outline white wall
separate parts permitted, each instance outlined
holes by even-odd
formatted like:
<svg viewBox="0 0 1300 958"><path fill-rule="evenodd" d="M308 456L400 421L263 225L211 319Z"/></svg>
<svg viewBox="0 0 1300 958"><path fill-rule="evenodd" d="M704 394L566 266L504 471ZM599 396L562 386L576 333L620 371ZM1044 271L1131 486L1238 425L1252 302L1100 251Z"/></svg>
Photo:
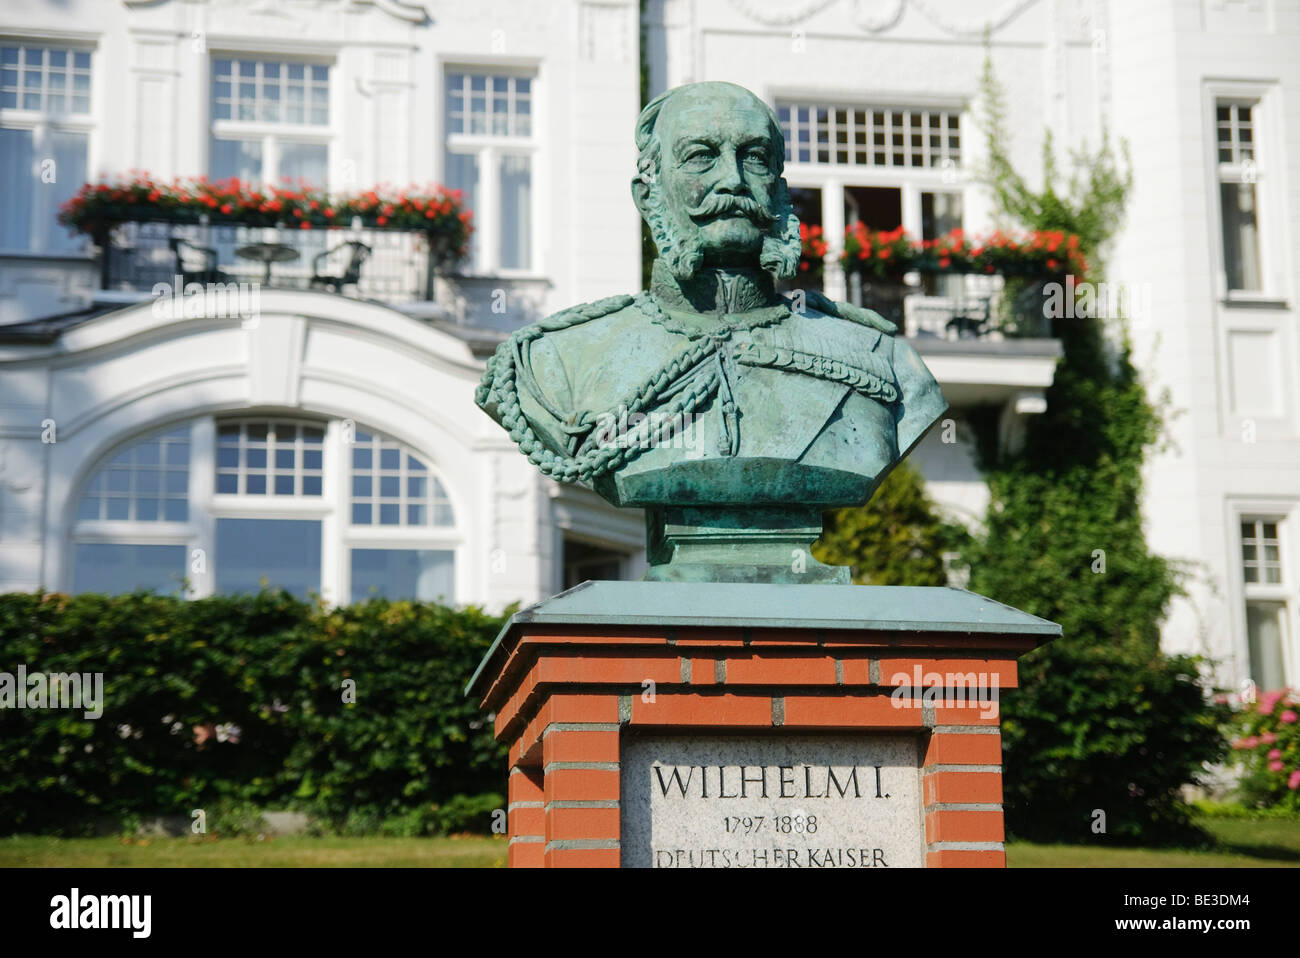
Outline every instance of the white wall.
<svg viewBox="0 0 1300 958"><path fill-rule="evenodd" d="M1138 361L1154 393L1167 389L1169 446L1149 463L1146 508L1151 545L1162 554L1195 562L1188 597L1177 601L1163 635L1168 648L1208 653L1220 660L1219 681L1234 687L1248 675L1238 516L1254 511L1289 517L1292 541L1283 548L1290 575L1292 682L1300 678L1296 578L1300 557L1293 538L1300 523L1300 408L1293 371L1300 367L1295 308L1300 264L1300 195L1289 186L1300 181L1300 57L1300 2L1226 4L1208 0L1161 0L1147 4L1115 4L1112 64L1114 89L1143 92L1113 99L1114 128L1131 146L1136 186L1111 271L1116 280L1148 284L1152 315L1134 326ZM1261 238L1270 291L1256 303L1228 303L1223 279L1213 97L1238 90L1265 96L1259 111Z"/></svg>

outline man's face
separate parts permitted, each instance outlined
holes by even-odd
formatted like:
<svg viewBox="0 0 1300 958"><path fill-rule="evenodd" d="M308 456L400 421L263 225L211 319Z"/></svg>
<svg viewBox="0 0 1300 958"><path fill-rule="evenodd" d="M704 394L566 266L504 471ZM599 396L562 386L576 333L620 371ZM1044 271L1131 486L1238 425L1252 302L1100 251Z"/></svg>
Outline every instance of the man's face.
<svg viewBox="0 0 1300 958"><path fill-rule="evenodd" d="M770 117L765 107L743 91L724 91L707 97L678 96L666 104L656 124L662 150L660 187L664 204L680 232L700 245L705 264L757 266L758 256L775 215L774 196L779 177L773 165L773 143Z"/></svg>

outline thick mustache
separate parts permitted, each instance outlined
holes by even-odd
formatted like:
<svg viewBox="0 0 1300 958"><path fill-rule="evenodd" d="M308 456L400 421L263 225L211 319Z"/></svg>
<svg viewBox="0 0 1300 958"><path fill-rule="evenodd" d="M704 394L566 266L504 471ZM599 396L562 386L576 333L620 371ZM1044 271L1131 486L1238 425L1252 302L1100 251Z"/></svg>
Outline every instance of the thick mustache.
<svg viewBox="0 0 1300 958"><path fill-rule="evenodd" d="M687 210L688 215L694 219L704 218L709 219L734 211L739 211L756 224L765 228L771 225L775 218L769 210L751 197L733 194L717 193L709 195L697 206Z"/></svg>

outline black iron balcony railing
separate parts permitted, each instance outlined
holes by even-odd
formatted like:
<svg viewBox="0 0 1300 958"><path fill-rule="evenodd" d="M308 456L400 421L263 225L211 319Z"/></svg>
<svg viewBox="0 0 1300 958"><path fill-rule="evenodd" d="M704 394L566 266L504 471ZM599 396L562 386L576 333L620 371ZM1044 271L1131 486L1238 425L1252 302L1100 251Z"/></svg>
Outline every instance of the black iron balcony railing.
<svg viewBox="0 0 1300 958"><path fill-rule="evenodd" d="M997 232L982 239L973 239L958 228L938 238L919 240L909 237L901 226L888 230L872 230L860 222L845 227L841 250L836 257L851 301L880 313L909 337L955 339L1052 338L1049 302L1060 301L1068 276L1082 281L1088 269L1079 238L1059 231L1035 231L1019 237ZM800 228L802 255L796 284L817 288L823 281L831 246L820 225Z"/></svg>
<svg viewBox="0 0 1300 958"><path fill-rule="evenodd" d="M433 298L431 268L436 273L440 257L436 250L431 256L427 233L389 229L304 230L223 224L211 225L157 221L138 221L119 224L109 236L102 276L105 289L150 291L158 284L195 283L256 283L265 288L313 289L393 303Z"/></svg>
<svg viewBox="0 0 1300 958"><path fill-rule="evenodd" d="M385 186L356 194L332 194L300 182L297 187L260 186L235 179L161 182L140 170L113 182L87 183L60 208L59 223L89 235L100 252L101 285L106 289L152 289L160 283L252 283L293 288L319 288L347 294L389 300L432 299L436 269L467 254L473 214L463 207L460 192L433 185L394 192Z"/></svg>
<svg viewBox="0 0 1300 958"><path fill-rule="evenodd" d="M910 285L901 280L864 279L855 273L848 276L848 292L850 301L874 310L893 323L909 338L970 339L1052 338L1052 324L1045 311L1047 279L1026 280L1016 279L1010 286L1004 276L971 274L922 275L920 285Z"/></svg>

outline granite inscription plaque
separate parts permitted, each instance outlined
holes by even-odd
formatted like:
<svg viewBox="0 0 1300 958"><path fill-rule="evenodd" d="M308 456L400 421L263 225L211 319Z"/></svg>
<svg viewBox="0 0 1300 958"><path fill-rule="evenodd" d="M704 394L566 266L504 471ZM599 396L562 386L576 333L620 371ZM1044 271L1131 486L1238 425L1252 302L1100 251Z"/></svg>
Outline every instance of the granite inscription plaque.
<svg viewBox="0 0 1300 958"><path fill-rule="evenodd" d="M624 739L621 766L621 847L624 867L832 867L877 868L920 867L924 862L924 829L921 801L918 740L910 736L770 736L640 736Z"/></svg>

